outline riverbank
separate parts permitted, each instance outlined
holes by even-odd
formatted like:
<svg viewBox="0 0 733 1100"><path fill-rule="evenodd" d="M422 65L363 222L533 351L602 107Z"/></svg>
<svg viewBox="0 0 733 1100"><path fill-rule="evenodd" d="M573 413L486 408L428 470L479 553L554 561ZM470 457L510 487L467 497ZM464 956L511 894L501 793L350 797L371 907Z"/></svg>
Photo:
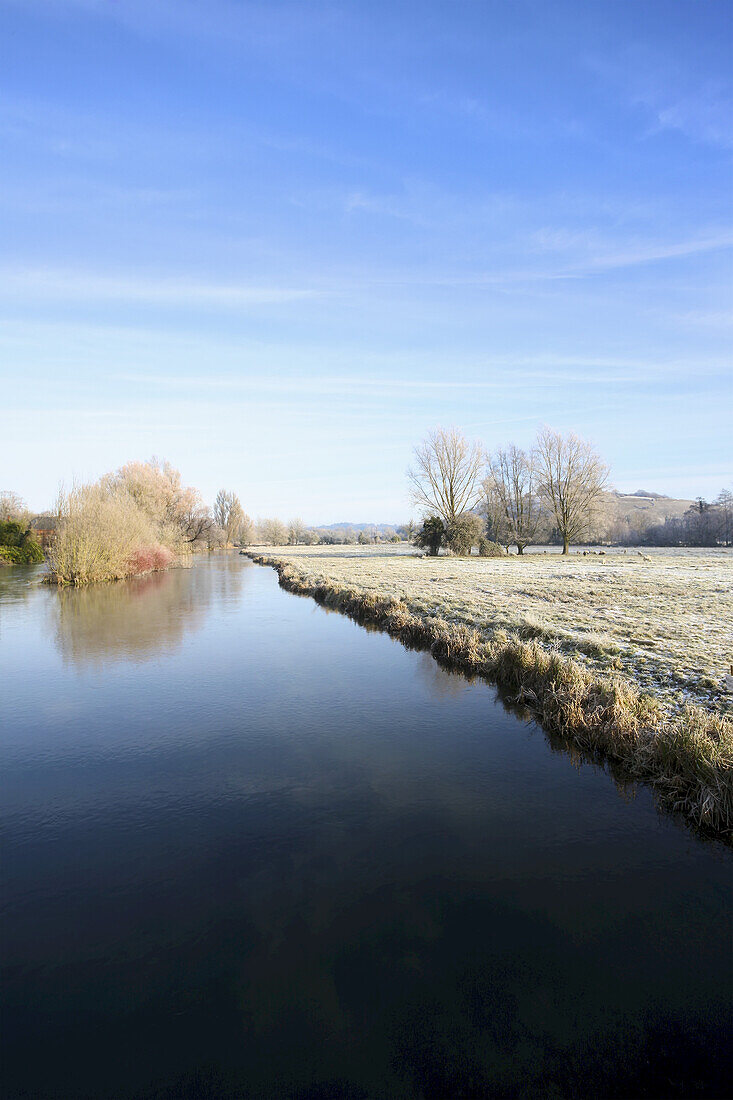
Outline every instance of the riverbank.
<svg viewBox="0 0 733 1100"><path fill-rule="evenodd" d="M91 567L85 563L84 568L77 570L72 567L62 571L54 570L52 563L44 579L45 583L61 588L72 588L85 587L117 581L134 579L165 571L174 567L183 567L191 564L190 555L176 555L166 547L157 546L136 552L125 562L113 568L107 563L93 563Z"/></svg>
<svg viewBox="0 0 733 1100"><path fill-rule="evenodd" d="M731 652L733 555L706 551L645 555L614 553L600 557L533 555L496 560L417 557L410 547L284 547L249 553L253 560L277 568L282 586L387 632L409 645L430 650L437 659L463 672L487 678L536 715L549 733L620 768L623 779L651 784L663 808L682 813L692 823L731 841L733 821L733 729L731 699L725 692L725 661Z"/></svg>

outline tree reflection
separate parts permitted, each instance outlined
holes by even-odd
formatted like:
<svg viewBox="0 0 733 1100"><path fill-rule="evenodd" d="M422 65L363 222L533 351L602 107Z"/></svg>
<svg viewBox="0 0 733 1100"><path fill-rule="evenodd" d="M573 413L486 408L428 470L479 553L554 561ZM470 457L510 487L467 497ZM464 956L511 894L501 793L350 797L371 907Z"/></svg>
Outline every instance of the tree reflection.
<svg viewBox="0 0 733 1100"><path fill-rule="evenodd" d="M74 589L59 589L57 600L52 603L57 646L64 659L80 665L100 665L109 660L148 660L177 649L187 633L200 629L214 603L237 596L242 585L243 571L239 563L220 558L212 569L207 562L189 569L176 569L143 577Z"/></svg>
<svg viewBox="0 0 733 1100"><path fill-rule="evenodd" d="M9 565L1 564L0 569L0 606L4 603L15 603L25 601L37 587L46 571L46 567L42 565Z"/></svg>

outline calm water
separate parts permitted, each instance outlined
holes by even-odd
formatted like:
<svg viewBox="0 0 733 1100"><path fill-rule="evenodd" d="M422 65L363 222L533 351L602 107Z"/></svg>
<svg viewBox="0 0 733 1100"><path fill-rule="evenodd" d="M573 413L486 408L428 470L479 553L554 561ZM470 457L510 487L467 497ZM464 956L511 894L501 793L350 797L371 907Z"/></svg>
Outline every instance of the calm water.
<svg viewBox="0 0 733 1100"><path fill-rule="evenodd" d="M448 676L426 657L278 589L274 573L236 556L217 557L181 571L80 592L59 593L38 586L32 570L0 571L0 721L2 728L3 1097L347 1097L724 1095L731 983L729 854L656 814L648 793L622 794L605 773L551 750L540 730L504 711L490 687Z"/></svg>

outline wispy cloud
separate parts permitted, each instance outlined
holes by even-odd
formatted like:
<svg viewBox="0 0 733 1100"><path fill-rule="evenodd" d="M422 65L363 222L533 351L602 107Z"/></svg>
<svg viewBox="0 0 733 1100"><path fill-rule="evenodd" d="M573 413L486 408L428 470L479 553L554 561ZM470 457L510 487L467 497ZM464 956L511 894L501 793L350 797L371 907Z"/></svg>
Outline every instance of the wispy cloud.
<svg viewBox="0 0 733 1100"><path fill-rule="evenodd" d="M680 323L698 328L723 329L733 329L733 309L697 309L677 312L675 316Z"/></svg>
<svg viewBox="0 0 733 1100"><path fill-rule="evenodd" d="M0 279L3 283L5 297L14 295L92 302L125 302L137 304L145 303L174 306L211 306L240 307L275 304L316 297L319 292L310 288L261 284L213 283L189 281L184 279L141 277L120 277L99 273L57 270L44 268L26 269L0 269Z"/></svg>
<svg viewBox="0 0 733 1100"><path fill-rule="evenodd" d="M277 387L290 392L297 384L312 388L320 383L395 396L402 392L432 393L489 391L496 384L525 387L528 381L551 385L579 384L584 385L694 377L725 377L730 369L727 356L678 349L675 354L600 355L595 352L580 353L570 338L566 350L485 352L475 348L432 350L428 355L422 346L381 350L366 346L357 338L350 342L295 341L285 333L263 339L220 331L202 333L194 323L179 319L145 325L38 318L23 320L1 315L0 348L6 364L34 357L38 363L74 362L78 374L83 366L108 363L117 380L169 389ZM213 375L207 365L213 360L219 365ZM683 316L683 321L694 324L698 318Z"/></svg>
<svg viewBox="0 0 733 1100"><path fill-rule="evenodd" d="M648 95L639 99L651 112L655 120L652 126L653 131L676 131L695 141L733 149L733 97L730 86L726 86L719 82L706 81L702 86L689 94L678 98L668 98L662 94Z"/></svg>
<svg viewBox="0 0 733 1100"><path fill-rule="evenodd" d="M506 267L498 259L494 270L468 272L432 271L410 267L399 270L372 268L359 275L323 270L310 273L307 278L291 282L256 279L249 282L202 281L194 278L106 272L46 267L7 266L0 270L1 301L26 304L52 301L90 306L110 303L188 308L238 309L271 306L330 298L356 301L373 294L429 290L461 291L471 289L520 287L531 284L585 278L601 272L693 256L733 247L733 231L668 242L635 240L615 245L591 233L569 232L563 229L543 229L532 235L528 243L536 259L519 268Z"/></svg>
<svg viewBox="0 0 733 1100"><path fill-rule="evenodd" d="M524 357L510 356L485 359L482 364L484 377L464 377L477 365L460 364L453 377L376 377L371 374L312 374L288 375L281 372L271 375L243 370L229 374L123 371L114 374L115 381L164 394L192 392L214 394L228 393L253 399L278 395L290 400L351 399L355 397L380 405L408 397L414 403L422 398L432 404L439 399L470 400L472 395L483 402L489 396L525 394L530 383L538 394L551 390L565 391L570 386L576 390L605 389L610 385L643 386L655 379L666 380L678 374L688 375L693 363L626 361L568 356L564 357ZM716 369L703 362L699 372L716 374ZM443 370L445 365L437 362L436 369Z"/></svg>
<svg viewBox="0 0 733 1100"><path fill-rule="evenodd" d="M564 254L569 258L557 271L568 276L639 265L711 252L733 247L733 229L727 228L709 232L689 239L666 241L637 239L619 243L601 237L592 230L586 232L561 228L546 228L534 233L533 238L538 252Z"/></svg>
<svg viewBox="0 0 733 1100"><path fill-rule="evenodd" d="M0 0L14 46L2 76L0 142L3 146L0 368L5 384L4 476L30 497L77 461L107 469L128 452L180 455L192 463L191 478L215 491L223 469L238 470L270 500L270 486L297 472L302 509L322 514L331 504L306 488L322 475L363 486L393 486L402 457L430 424L446 419L491 437L529 441L537 418L593 435L612 464L685 466L715 460L728 426L726 251L733 245L728 182L732 90L722 33L731 23L721 4L595 6L592 19L578 19L579 0L549 14L542 5L505 4L429 5L417 29L411 5L245 0L66 0ZM603 59L591 75L583 59L595 54ZM84 52L84 80L74 62Z"/></svg>
<svg viewBox="0 0 733 1100"><path fill-rule="evenodd" d="M629 106L641 110L646 117L645 137L668 131L676 132L694 142L733 149L733 81L697 75L694 70L682 71L679 64L659 51L636 43L617 57L585 57L585 64L597 75L617 88Z"/></svg>

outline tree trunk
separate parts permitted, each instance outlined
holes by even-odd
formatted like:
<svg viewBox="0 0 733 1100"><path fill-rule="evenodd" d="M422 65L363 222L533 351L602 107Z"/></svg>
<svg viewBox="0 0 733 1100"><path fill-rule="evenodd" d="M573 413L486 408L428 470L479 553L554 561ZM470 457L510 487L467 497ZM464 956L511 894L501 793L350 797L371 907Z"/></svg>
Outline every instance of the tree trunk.
<svg viewBox="0 0 733 1100"><path fill-rule="evenodd" d="M563 547L562 554L566 556L569 552L569 542L567 537L563 537Z"/></svg>

